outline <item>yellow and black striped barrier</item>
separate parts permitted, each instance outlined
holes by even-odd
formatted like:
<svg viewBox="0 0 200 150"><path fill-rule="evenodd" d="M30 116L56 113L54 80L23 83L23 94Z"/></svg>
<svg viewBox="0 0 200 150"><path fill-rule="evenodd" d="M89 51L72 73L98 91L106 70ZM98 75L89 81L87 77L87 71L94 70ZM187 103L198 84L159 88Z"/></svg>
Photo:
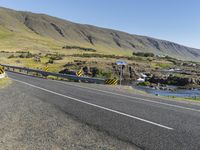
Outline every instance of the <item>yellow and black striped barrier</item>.
<svg viewBox="0 0 200 150"><path fill-rule="evenodd" d="M5 72L4 69L5 68L0 68L0 74L3 74Z"/></svg>
<svg viewBox="0 0 200 150"><path fill-rule="evenodd" d="M110 85L117 85L118 84L118 80L116 79L106 79L104 83Z"/></svg>
<svg viewBox="0 0 200 150"><path fill-rule="evenodd" d="M5 76L5 74L4 67L0 67L0 79L4 78Z"/></svg>
<svg viewBox="0 0 200 150"><path fill-rule="evenodd" d="M2 74L6 71L5 70L4 66L0 66L0 74Z"/></svg>
<svg viewBox="0 0 200 150"><path fill-rule="evenodd" d="M79 76L79 77L84 75L84 71L81 69L75 73L77 74L75 75Z"/></svg>
<svg viewBox="0 0 200 150"><path fill-rule="evenodd" d="M42 69L47 72L48 70L49 72L49 66L46 66Z"/></svg>

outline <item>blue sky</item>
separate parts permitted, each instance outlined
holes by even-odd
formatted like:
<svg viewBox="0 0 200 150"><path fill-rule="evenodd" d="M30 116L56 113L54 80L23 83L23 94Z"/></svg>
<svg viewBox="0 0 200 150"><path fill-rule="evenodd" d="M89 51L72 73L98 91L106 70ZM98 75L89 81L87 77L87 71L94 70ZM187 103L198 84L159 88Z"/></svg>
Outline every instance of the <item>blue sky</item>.
<svg viewBox="0 0 200 150"><path fill-rule="evenodd" d="M0 0L0 6L4 7L13 8L13 9L30 11L38 13L43 13L62 18L76 22L84 24L90 24L103 27L116 29L134 34L145 35L153 37L172 41L188 46L194 47L200 49L200 0Z"/></svg>

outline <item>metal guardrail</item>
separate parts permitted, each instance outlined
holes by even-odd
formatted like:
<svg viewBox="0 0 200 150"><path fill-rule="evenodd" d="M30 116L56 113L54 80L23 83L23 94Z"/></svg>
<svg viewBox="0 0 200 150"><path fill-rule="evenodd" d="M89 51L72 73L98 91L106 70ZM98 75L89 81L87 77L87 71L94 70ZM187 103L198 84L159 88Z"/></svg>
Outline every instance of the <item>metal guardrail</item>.
<svg viewBox="0 0 200 150"><path fill-rule="evenodd" d="M53 76L62 78L76 81L88 82L89 83L104 84L105 80L103 79L96 78L84 77L79 77L75 75L62 74L49 72L33 69L28 68L24 67L11 66L9 65L0 64L2 66L6 69L4 70L16 72L17 69L20 72L25 71L26 74L33 73L39 74L46 77L49 76Z"/></svg>

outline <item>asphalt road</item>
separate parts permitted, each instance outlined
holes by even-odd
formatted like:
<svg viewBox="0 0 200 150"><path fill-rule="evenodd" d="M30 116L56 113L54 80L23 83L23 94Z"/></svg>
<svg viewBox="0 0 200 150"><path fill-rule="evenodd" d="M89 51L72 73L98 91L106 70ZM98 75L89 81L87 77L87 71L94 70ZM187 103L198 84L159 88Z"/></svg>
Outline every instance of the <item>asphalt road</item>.
<svg viewBox="0 0 200 150"><path fill-rule="evenodd" d="M21 90L26 93L49 103L57 105L60 109L86 123L94 126L109 133L110 134L126 141L133 143L142 149L149 150L200 150L200 105L189 104L166 100L158 98L149 97L122 91L113 91L112 88L107 88L103 86L82 84L65 82L61 82L27 76L9 72L8 74L18 85Z"/></svg>

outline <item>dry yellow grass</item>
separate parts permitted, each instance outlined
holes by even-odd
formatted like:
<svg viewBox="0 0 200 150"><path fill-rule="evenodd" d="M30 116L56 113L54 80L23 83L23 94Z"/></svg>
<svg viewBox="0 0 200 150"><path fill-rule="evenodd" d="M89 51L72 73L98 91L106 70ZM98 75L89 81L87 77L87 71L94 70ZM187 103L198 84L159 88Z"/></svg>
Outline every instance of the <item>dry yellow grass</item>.
<svg viewBox="0 0 200 150"><path fill-rule="evenodd" d="M6 77L2 79L0 79L0 89L3 88L4 88L10 84L11 84L12 81L10 81L12 80L7 77Z"/></svg>

